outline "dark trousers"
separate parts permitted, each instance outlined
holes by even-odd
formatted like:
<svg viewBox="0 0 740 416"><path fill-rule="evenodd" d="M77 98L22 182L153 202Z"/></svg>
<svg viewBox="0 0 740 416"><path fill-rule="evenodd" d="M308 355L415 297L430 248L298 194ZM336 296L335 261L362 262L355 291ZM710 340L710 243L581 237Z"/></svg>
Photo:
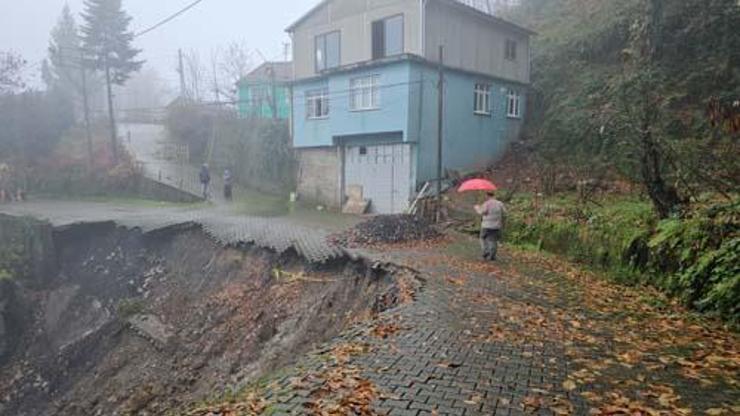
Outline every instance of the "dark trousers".
<svg viewBox="0 0 740 416"><path fill-rule="evenodd" d="M497 255L498 243L500 239L501 233L499 229L491 229L483 228L480 233L481 245L482 249L484 258L491 260L495 260Z"/></svg>

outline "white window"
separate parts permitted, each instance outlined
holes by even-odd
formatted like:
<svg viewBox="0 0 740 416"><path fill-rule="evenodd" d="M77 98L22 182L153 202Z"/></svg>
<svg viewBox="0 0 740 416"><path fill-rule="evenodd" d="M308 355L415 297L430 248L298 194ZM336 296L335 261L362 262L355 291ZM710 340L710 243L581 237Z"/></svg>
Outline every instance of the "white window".
<svg viewBox="0 0 740 416"><path fill-rule="evenodd" d="M315 38L315 61L316 71L319 72L329 69L338 67L340 65L341 57L341 36L339 31L332 32L320 35Z"/></svg>
<svg viewBox="0 0 740 416"><path fill-rule="evenodd" d="M474 95L474 110L475 114L484 115L491 115L491 85L489 84L477 83L479 84L475 84Z"/></svg>
<svg viewBox="0 0 740 416"><path fill-rule="evenodd" d="M379 90L379 76L376 75L365 77L352 79L350 82L350 110L355 111L371 110L379 108L380 103Z"/></svg>
<svg viewBox="0 0 740 416"><path fill-rule="evenodd" d="M514 118L518 118L521 116L520 109L521 96L520 96L519 92L512 89L509 89L507 97L507 113L508 117Z"/></svg>
<svg viewBox="0 0 740 416"><path fill-rule="evenodd" d="M328 89L318 90L310 91L306 93L307 105L307 119L318 119L327 118L329 115L329 94Z"/></svg>
<svg viewBox="0 0 740 416"><path fill-rule="evenodd" d="M402 54L404 51L404 20L403 15L399 15L376 21L372 23L372 55L373 59L379 59Z"/></svg>

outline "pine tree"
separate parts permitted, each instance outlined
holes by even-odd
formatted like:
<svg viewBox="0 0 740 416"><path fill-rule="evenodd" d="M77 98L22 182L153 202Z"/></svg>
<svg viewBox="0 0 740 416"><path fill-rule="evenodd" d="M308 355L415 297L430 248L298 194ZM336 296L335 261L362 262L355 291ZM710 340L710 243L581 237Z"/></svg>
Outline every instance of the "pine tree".
<svg viewBox="0 0 740 416"><path fill-rule="evenodd" d="M112 85L124 85L131 75L142 67L143 61L135 60L140 50L133 48L132 43L134 35L128 28L131 19L122 8L121 0L86 0L84 4L85 10L82 15L84 23L81 29L84 49L91 59L91 65L95 69L103 72L106 79L108 100L109 117L111 125L111 142L114 162L118 163L117 150L117 134L113 106Z"/></svg>
<svg viewBox="0 0 740 416"><path fill-rule="evenodd" d="M68 5L65 5L58 20L56 25L52 30L48 49L49 55L49 67L45 79L48 89L57 88L70 95L78 92L81 82L80 78L81 52L81 41L76 23Z"/></svg>
<svg viewBox="0 0 740 416"><path fill-rule="evenodd" d="M102 84L85 65L86 59L77 25L69 7L65 4L56 25L52 30L48 49L49 58L43 61L42 76L49 92L55 95L62 102L67 102L75 120L79 119L75 110L79 109L83 112L87 143L88 166L91 170L93 163L93 148L90 121L90 111L89 104L91 92L100 90Z"/></svg>

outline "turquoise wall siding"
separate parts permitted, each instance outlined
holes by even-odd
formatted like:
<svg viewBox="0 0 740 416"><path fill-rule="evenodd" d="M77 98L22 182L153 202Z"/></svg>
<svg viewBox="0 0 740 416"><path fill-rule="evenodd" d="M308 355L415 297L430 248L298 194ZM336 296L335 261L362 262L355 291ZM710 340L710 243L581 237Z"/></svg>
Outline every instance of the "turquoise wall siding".
<svg viewBox="0 0 740 416"><path fill-rule="evenodd" d="M447 70L445 74L446 86L446 94L444 111L443 168L464 172L485 168L500 158L512 140L516 139L521 132L522 119L514 119L507 117L506 111L507 101L507 90L512 87L521 93L521 114L524 115L526 106L525 98L526 88L518 84L513 84L460 72ZM420 64L413 64L411 79L418 81L412 88L410 96L411 113L409 136L411 141L418 141L417 184L436 178L437 162L437 83L438 75L436 69ZM474 86L480 82L490 84L492 114L488 116L476 115L474 111Z"/></svg>
<svg viewBox="0 0 740 416"><path fill-rule="evenodd" d="M410 64L406 62L399 62L394 64L333 75L326 79L297 83L294 87L293 103L294 113L294 145L298 148L336 145L333 137L363 135L379 133L401 132L405 141L408 137L409 89ZM372 75L379 75L380 108L376 110L350 111L350 79ZM306 118L306 95L308 91L329 87L330 104L329 118L317 120L311 120Z"/></svg>
<svg viewBox="0 0 740 416"><path fill-rule="evenodd" d="M294 145L298 148L331 146L338 145L333 139L338 136L355 136L364 141L373 140L373 133L401 132L404 141L414 143L414 180L418 184L434 179L436 175L437 153L437 72L435 68L414 61L404 61L379 67L332 75L318 80L297 83L294 87L293 105L294 109ZM526 87L522 85L446 69L446 96L444 114L443 168L464 172L484 168L500 158L510 142L519 136L523 120L509 118L506 113L508 88L518 89L521 96L521 116L525 114ZM353 113L349 108L349 88L351 78L380 74L380 109ZM328 118L319 120L307 120L306 115L306 92L329 86L330 112ZM492 112L490 116L474 115L474 86L478 82L490 83ZM380 134L375 140L384 140Z"/></svg>
<svg viewBox="0 0 740 416"><path fill-rule="evenodd" d="M238 107L240 117L245 118L250 117L273 118L272 109L270 103L263 99L259 99L257 94L255 94L255 89L259 88L264 90L271 94L272 89L269 83L259 85L242 83L239 87L239 103ZM287 120L290 116L290 90L288 86L278 84L275 88L277 113L279 119Z"/></svg>

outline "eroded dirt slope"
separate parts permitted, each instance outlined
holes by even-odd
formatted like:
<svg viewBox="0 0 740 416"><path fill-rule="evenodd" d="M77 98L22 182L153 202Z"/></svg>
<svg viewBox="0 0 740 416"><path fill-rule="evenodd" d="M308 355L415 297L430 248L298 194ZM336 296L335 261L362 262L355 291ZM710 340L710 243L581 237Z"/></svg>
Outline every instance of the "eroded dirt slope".
<svg viewBox="0 0 740 416"><path fill-rule="evenodd" d="M73 415L160 414L227 386L253 381L258 377L292 361L318 343L330 339L353 322L395 305L400 293L391 274L349 260L321 266L308 266L293 254L279 255L251 247L224 248L213 243L196 227L171 229L149 234L118 228L111 224L96 224L55 230L53 237L58 271L44 286L31 288L22 281L9 283L17 309L26 312L22 327L14 334L16 347L0 370L0 415Z"/></svg>

